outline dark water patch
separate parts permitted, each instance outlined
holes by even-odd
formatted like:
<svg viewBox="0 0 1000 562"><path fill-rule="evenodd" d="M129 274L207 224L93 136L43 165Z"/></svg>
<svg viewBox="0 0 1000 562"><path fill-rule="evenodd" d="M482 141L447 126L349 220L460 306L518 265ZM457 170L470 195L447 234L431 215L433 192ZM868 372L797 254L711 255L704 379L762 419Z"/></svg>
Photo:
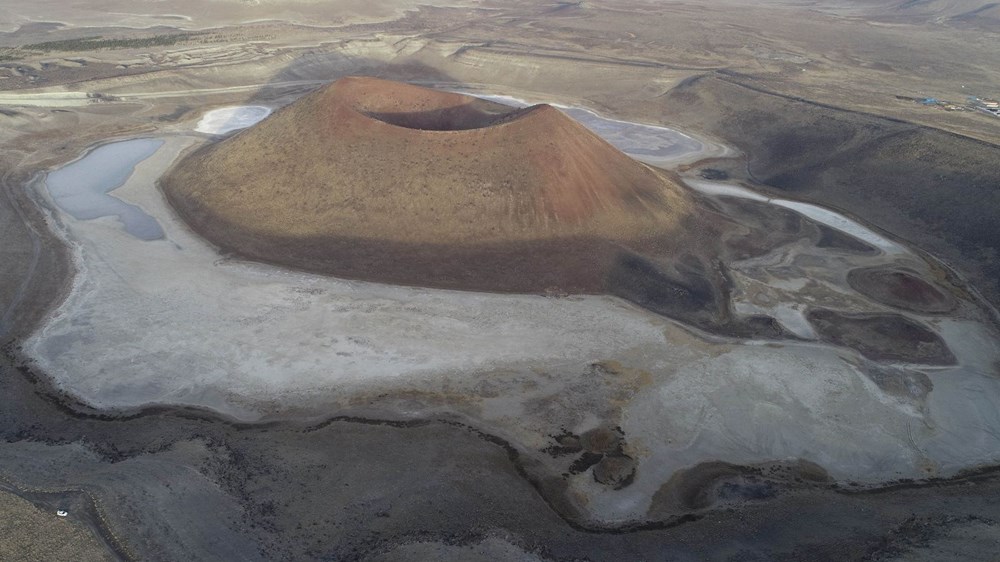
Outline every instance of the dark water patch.
<svg viewBox="0 0 1000 562"><path fill-rule="evenodd" d="M773 483L765 481L736 481L732 482L725 482L717 489L717 497L721 500L762 500L771 498L777 495L778 491L776 487Z"/></svg>
<svg viewBox="0 0 1000 562"><path fill-rule="evenodd" d="M872 314L858 315L826 309L814 309L807 314L807 318L820 336L832 343L855 349L867 358L874 360L904 361L921 364L950 365L955 364L956 359L939 335L930 330L927 326L896 314Z"/></svg>
<svg viewBox="0 0 1000 562"><path fill-rule="evenodd" d="M719 169L711 168L706 168L699 171L699 176L704 179L712 181L721 181L728 180L729 176L728 172Z"/></svg>
<svg viewBox="0 0 1000 562"><path fill-rule="evenodd" d="M926 313L942 313L954 310L957 304L951 296L931 283L908 271L886 268L865 268L851 270L846 278L853 289L877 302L900 309Z"/></svg>

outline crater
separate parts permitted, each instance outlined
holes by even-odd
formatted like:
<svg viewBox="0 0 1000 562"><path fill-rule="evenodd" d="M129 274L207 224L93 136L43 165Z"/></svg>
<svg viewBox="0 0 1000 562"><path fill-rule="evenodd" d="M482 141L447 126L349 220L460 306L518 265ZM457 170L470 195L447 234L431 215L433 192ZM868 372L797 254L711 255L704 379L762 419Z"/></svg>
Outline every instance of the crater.
<svg viewBox="0 0 1000 562"><path fill-rule="evenodd" d="M512 120L522 116L533 109L515 109L490 102L481 100L471 103L438 109L418 111L398 111L394 112L362 111L367 117L395 126L408 129L439 132L460 131L489 128Z"/></svg>

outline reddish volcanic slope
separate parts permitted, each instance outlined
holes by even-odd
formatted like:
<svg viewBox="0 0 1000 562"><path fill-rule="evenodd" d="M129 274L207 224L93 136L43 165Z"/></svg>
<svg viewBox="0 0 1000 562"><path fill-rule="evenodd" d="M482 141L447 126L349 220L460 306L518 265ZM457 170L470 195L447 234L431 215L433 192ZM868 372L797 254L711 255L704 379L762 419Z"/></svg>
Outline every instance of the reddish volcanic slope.
<svg viewBox="0 0 1000 562"><path fill-rule="evenodd" d="M252 128L188 155L161 182L171 203L194 228L222 248L253 258L352 278L450 288L502 291L615 292L614 285L637 270L667 298L688 298L697 309L713 299L711 286L682 280L706 268L698 254L710 251L715 237L693 200L669 177L635 161L548 104L518 110L468 96L370 78L343 78L283 109ZM689 265L675 267L680 258Z"/></svg>

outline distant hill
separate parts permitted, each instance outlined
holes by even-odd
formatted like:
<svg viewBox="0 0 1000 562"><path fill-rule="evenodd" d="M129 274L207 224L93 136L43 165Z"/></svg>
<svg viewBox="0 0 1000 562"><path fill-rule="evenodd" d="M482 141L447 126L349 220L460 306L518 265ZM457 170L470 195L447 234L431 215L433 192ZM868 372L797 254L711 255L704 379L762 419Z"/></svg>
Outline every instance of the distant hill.
<svg viewBox="0 0 1000 562"><path fill-rule="evenodd" d="M675 88L661 100L661 119L711 133L742 149L749 157L748 167L755 179L774 189L832 208L843 210L934 254L966 275L995 306L1000 306L1000 200L1000 147L932 128L771 95L714 77L704 77Z"/></svg>

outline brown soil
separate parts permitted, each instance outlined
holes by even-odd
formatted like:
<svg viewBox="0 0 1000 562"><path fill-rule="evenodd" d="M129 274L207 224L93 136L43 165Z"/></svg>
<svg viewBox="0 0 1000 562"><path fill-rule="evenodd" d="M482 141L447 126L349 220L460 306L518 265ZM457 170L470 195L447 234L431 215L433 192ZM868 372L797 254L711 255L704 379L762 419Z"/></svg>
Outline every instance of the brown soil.
<svg viewBox="0 0 1000 562"><path fill-rule="evenodd" d="M580 439L582 447L586 450L593 453L609 453L613 452L619 448L622 434L612 429L600 427L588 431L583 434Z"/></svg>
<svg viewBox="0 0 1000 562"><path fill-rule="evenodd" d="M594 466L593 471L594 480L599 483L609 486L616 490L628 486L634 478L636 471L636 463L632 458L625 455L614 455L610 456L606 456Z"/></svg>
<svg viewBox="0 0 1000 562"><path fill-rule="evenodd" d="M57 517L54 509L45 510L7 491L0 489L0 511L5 517L0 518L0 559L7 561L52 560L74 560L109 561L114 559L79 519L79 513L73 512L67 517Z"/></svg>

